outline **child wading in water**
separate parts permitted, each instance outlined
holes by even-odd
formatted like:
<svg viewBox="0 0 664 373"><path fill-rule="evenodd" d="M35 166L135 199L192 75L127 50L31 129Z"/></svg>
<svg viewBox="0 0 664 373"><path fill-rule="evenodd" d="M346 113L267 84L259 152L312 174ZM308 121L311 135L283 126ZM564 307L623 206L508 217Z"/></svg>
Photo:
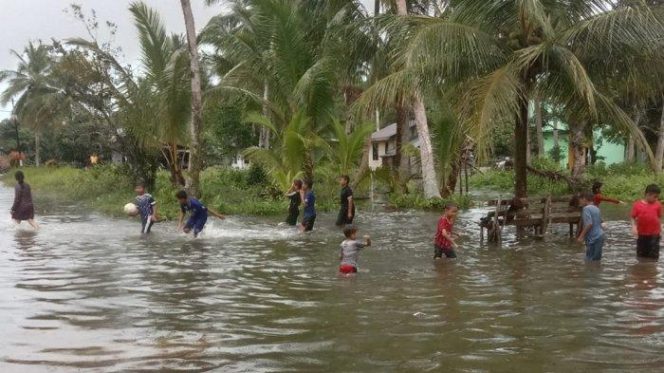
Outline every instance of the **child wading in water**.
<svg viewBox="0 0 664 373"><path fill-rule="evenodd" d="M661 190L658 185L652 184L647 186L645 193L645 198L639 201L635 202L631 213L632 225L632 233L637 239L637 257L641 258L658 260L660 248L661 228L661 205L659 201L659 197Z"/></svg>
<svg viewBox="0 0 664 373"><path fill-rule="evenodd" d="M23 171L17 171L15 174L15 179L18 183L15 187L15 196L13 204L10 211L12 219L19 225L22 221L27 221L35 229L39 229L38 225L34 220L34 208L30 186L24 180L25 177Z"/></svg>
<svg viewBox="0 0 664 373"><path fill-rule="evenodd" d="M357 266L360 250L371 245L371 240L369 236L365 236L365 242L359 242L357 239L357 228L351 225L349 225L344 228L344 234L346 238L341 244L340 263L339 272L342 274L348 274L357 273Z"/></svg>
<svg viewBox="0 0 664 373"><path fill-rule="evenodd" d="M145 185L142 183L138 183L135 188L136 197L135 199L135 203L138 209L141 220L142 229L141 234L149 234L153 225L157 220L157 203L152 196L148 193L146 191Z"/></svg>
<svg viewBox="0 0 664 373"><path fill-rule="evenodd" d="M434 259L441 259L443 254L448 258L456 258L457 256L455 250L458 247L452 233L453 227L458 211L458 206L451 203L445 206L445 210L439 221L435 238L434 249Z"/></svg>
<svg viewBox="0 0 664 373"><path fill-rule="evenodd" d="M593 197L592 202L595 206L599 207L602 202L607 202L615 204L626 204L619 200L612 198L604 196L601 191L603 184L602 182L597 181L592 184L592 191Z"/></svg>
<svg viewBox="0 0 664 373"><path fill-rule="evenodd" d="M579 204L582 209L582 218L583 228L579 235L578 240L579 244L585 242L586 246L586 261L597 261L601 260L604 242L605 240L604 232L602 228L602 222L599 208L592 203L594 196L595 195L587 193L588 194L582 194L579 198Z"/></svg>
<svg viewBox="0 0 664 373"><path fill-rule="evenodd" d="M303 219L300 228L301 231L305 232L312 231L313 229L316 218L316 214L315 203L316 198L314 193L312 189L313 187L313 183L311 180L307 180L303 183L303 187L302 189L304 197L304 204Z"/></svg>
<svg viewBox="0 0 664 373"><path fill-rule="evenodd" d="M225 216L213 210L208 208L195 198L191 197L188 197L186 191L180 191L175 194L180 204L181 210L179 218L178 229L183 231L185 233L189 233L193 231L194 237L197 237L205 227L209 213L218 218L224 220ZM187 212L191 213L185 225L184 220Z"/></svg>
<svg viewBox="0 0 664 373"><path fill-rule="evenodd" d="M296 226L299 215L299 208L301 204L303 199L302 184L303 184L301 180L294 180L292 185L286 195L289 199L289 214L286 220L286 223L291 226Z"/></svg>

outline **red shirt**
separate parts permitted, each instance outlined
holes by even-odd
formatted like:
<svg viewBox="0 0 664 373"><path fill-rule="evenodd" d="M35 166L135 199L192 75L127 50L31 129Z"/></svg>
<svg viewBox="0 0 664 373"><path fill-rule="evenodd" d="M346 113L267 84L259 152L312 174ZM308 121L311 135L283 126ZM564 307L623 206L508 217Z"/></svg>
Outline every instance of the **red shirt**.
<svg viewBox="0 0 664 373"><path fill-rule="evenodd" d="M619 200L603 196L602 194L598 193L596 195L595 193L593 199L593 203L595 206L599 206L599 204L603 201L612 203L617 204L621 202Z"/></svg>
<svg viewBox="0 0 664 373"><path fill-rule="evenodd" d="M445 230L448 234L452 234L453 224L446 216L442 216L439 221L435 238L435 244L442 248L452 248L452 243L448 239L443 236L443 230Z"/></svg>
<svg viewBox="0 0 664 373"><path fill-rule="evenodd" d="M661 216L661 205L659 201L653 203L649 203L643 200L635 202L631 213L631 217L636 220L637 230L639 235L660 235L661 231L661 224L660 220Z"/></svg>

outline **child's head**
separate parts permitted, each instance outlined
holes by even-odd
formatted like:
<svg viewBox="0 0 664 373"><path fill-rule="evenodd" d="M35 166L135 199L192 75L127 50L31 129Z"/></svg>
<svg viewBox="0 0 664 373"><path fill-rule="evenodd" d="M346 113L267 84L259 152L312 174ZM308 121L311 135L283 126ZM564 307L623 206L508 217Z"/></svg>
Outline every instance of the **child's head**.
<svg viewBox="0 0 664 373"><path fill-rule="evenodd" d="M145 184L142 182L137 182L135 186L135 193L138 195L143 195L145 192Z"/></svg>
<svg viewBox="0 0 664 373"><path fill-rule="evenodd" d="M295 179L293 182L293 185L296 190L298 190L302 189L303 181L299 179Z"/></svg>
<svg viewBox="0 0 664 373"><path fill-rule="evenodd" d="M307 179L303 181L303 189L307 190L311 190L313 187L313 180Z"/></svg>
<svg viewBox="0 0 664 373"><path fill-rule="evenodd" d="M349 183L350 179L348 175L343 175L339 177L339 183L341 187L345 187L349 185Z"/></svg>
<svg viewBox="0 0 664 373"><path fill-rule="evenodd" d="M184 204L187 202L188 196L186 191L182 190L180 190L175 195L178 200L180 204Z"/></svg>
<svg viewBox="0 0 664 373"><path fill-rule="evenodd" d="M15 174L15 179L19 184L23 184L24 183L24 179L25 177L23 172L21 171L17 171Z"/></svg>
<svg viewBox="0 0 664 373"><path fill-rule="evenodd" d="M655 184L651 184L646 187L645 194L645 200L649 203L653 203L657 201L661 192L661 190L659 186Z"/></svg>
<svg viewBox="0 0 664 373"><path fill-rule="evenodd" d="M454 203L447 203L445 207L444 214L447 218L451 218L452 219L456 218L456 217L458 213L458 206Z"/></svg>
<svg viewBox="0 0 664 373"><path fill-rule="evenodd" d="M603 183L599 181L595 181L592 185L592 192L593 194L597 194L601 193L601 188L602 190Z"/></svg>
<svg viewBox="0 0 664 373"><path fill-rule="evenodd" d="M353 225L347 225L344 229L343 231L346 238L352 240L356 239L357 233L357 228Z"/></svg>
<svg viewBox="0 0 664 373"><path fill-rule="evenodd" d="M578 203L580 207L584 207L590 204L592 204L594 196L592 193L581 193L579 197L578 198Z"/></svg>

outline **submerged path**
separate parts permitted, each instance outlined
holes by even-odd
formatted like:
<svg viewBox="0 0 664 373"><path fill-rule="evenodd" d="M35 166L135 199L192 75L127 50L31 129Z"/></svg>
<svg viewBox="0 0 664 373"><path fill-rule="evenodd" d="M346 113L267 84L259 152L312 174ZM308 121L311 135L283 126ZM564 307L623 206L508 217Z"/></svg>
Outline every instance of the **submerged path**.
<svg viewBox="0 0 664 373"><path fill-rule="evenodd" d="M103 372L138 370L218 370L233 372L327 371L388 372L421 371L657 371L664 365L664 279L662 264L636 262L626 221L611 222L602 265L584 265L582 248L565 240L565 226L559 235L543 241L508 242L501 248L479 247L477 221L481 212L462 213L459 229L464 236L458 261L433 264L430 243L438 216L419 212L379 214L364 212L358 222L362 234L371 233L375 246L362 254L360 275L353 279L338 279L336 271L340 233L332 228L334 216L322 216L317 233L303 236L277 226L275 221L234 217L223 223L215 222L200 240L191 240L175 233L172 224L158 224L149 240L140 239L138 222L112 219L88 213L78 206L40 204L42 231L35 233L13 227L6 216L0 220L0 318L3 334L0 340L0 372L67 372L80 368ZM0 210L8 211L12 197L10 189L0 188Z"/></svg>

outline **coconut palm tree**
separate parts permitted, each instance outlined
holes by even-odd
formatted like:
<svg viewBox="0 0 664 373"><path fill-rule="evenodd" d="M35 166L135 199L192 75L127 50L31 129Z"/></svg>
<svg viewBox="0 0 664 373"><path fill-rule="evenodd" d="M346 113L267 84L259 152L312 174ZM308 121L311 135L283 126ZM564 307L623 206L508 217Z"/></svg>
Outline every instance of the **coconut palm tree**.
<svg viewBox="0 0 664 373"><path fill-rule="evenodd" d="M392 97L396 87L416 87L422 90L428 87L464 87L457 101L457 111L463 125L472 130L481 154L485 151L492 128L499 123L513 122L515 132L515 197L527 197L527 164L528 106L535 92L541 92L548 100L565 108L568 118L591 123L607 118L614 125L628 129L645 149L646 142L643 135L624 112L592 80L585 61L591 56L603 58L616 69L621 61L614 56L637 54L657 48L662 43L657 21L646 7L636 6L614 9L612 0L596 0L565 2L542 0L454 0L440 17L404 17L389 24L391 28L402 35L404 42L400 55L404 68L386 79L375 90L374 99ZM625 70L636 67L621 65ZM651 159L653 153L646 149Z"/></svg>
<svg viewBox="0 0 664 373"><path fill-rule="evenodd" d="M13 111L21 121L33 129L35 138L35 165L40 166L40 142L41 134L47 124L53 124L56 112L60 110L62 102L57 97L60 91L55 85L51 74L53 63L49 46L39 43L29 42L22 54L13 50L9 52L19 60L18 67L14 70L5 70L0 72L0 82L6 81L8 85L0 97L0 102L4 105L17 98Z"/></svg>
<svg viewBox="0 0 664 373"><path fill-rule="evenodd" d="M185 22L189 54L191 79L191 117L190 130L189 183L188 188L193 196L199 196L200 192L200 174L203 164L201 156L203 127L203 99L201 79L201 70L199 64L198 44L196 31L193 14L189 0L180 0Z"/></svg>

